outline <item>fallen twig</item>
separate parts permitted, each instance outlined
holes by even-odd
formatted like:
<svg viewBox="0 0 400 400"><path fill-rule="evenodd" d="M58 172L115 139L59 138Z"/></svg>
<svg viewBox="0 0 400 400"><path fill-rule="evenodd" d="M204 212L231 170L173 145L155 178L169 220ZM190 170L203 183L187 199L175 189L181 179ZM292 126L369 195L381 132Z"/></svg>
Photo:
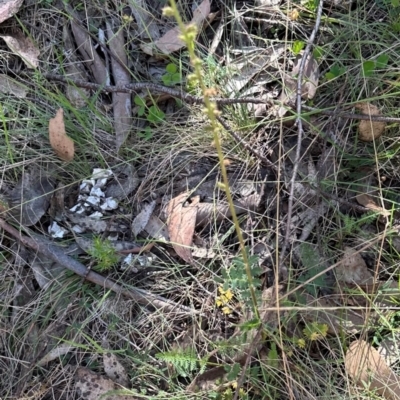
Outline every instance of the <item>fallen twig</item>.
<svg viewBox="0 0 400 400"><path fill-rule="evenodd" d="M126 289L112 280L86 268L83 264L65 254L61 248L49 242L45 239L36 236L33 238L22 235L19 231L7 223L4 219L0 218L0 227L10 234L25 246L31 248L47 257L58 264L91 282L137 301L139 303L145 305L151 305L157 308L173 312L181 312L193 314L197 312L188 307L177 304L162 297L137 288L132 288Z"/></svg>
<svg viewBox="0 0 400 400"><path fill-rule="evenodd" d="M118 92L129 93L146 90L152 93L163 93L180 99L184 101L188 104L203 104L203 98L191 95L181 90L175 89L161 85L148 82L133 83L126 85L119 86L107 85L101 85L83 80L69 78L61 75L50 73L45 73L41 75L48 80L61 82L67 84L95 91L100 91L108 93L113 93ZM303 104L302 108L308 111L325 115L348 119L378 121L393 123L400 123L400 118L380 116L376 116L364 114L357 114L339 111L334 111L319 109L307 106ZM227 98L216 97L211 100L219 105L246 104L271 104L272 102L253 97ZM295 107L294 103L289 105Z"/></svg>

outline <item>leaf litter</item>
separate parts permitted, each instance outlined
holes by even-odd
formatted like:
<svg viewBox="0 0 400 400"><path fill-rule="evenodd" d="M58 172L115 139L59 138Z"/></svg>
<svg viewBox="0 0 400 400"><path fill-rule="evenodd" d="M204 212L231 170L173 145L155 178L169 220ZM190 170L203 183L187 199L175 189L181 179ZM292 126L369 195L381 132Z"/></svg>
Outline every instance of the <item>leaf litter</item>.
<svg viewBox="0 0 400 400"><path fill-rule="evenodd" d="M197 139L191 116L168 97L155 97L149 88L139 93L143 100L143 116L150 107L158 107L163 118L159 126L149 118L147 122L131 120L131 93L97 93L94 103L113 119L114 142L112 151L101 142L104 159L91 158L84 177L71 179L71 165L54 166L51 175L37 169L25 173L13 189L1 188L6 192L4 210L25 229L32 227L31 237L49 240L37 248L44 253L34 261L25 264L32 274L24 284L35 294L35 287L52 296L54 288L67 278L65 274L49 274L50 270L76 266L75 273L117 293L128 295L112 278L136 288L141 310L129 309L131 331L127 331L118 310L112 308L112 319L102 322L93 303L93 327L86 325L80 330L95 344L103 330L114 339L109 353L102 358L108 378L87 368L75 346L55 344L39 364L51 374L59 364L60 357L70 357L78 367L75 389L93 399L119 387L116 381L126 387L135 372L123 368L112 348L128 344L143 354L158 346L167 360L168 351L186 359L187 364L168 365L175 383L184 377L189 383L188 389L195 390L196 382L206 391L206 381L217 391L226 390L232 371L245 366L247 357L265 364L279 359L281 348L272 358L273 346L261 339L252 309L241 297L243 270L235 271L239 251L231 221L231 211L222 190L217 158L212 146L185 155L185 134L190 133L190 142L194 147ZM296 336L319 323L327 326L326 343L339 335L346 341L365 330L373 331L378 312L364 312L375 307L393 306L392 295L397 288L395 279L387 272L371 268L372 250L361 252L356 242L363 239L352 232L341 237L330 229L327 221L344 221L348 230L364 218L377 223L364 223L365 231L380 235L382 227L393 214L385 191L381 192L379 206L373 191L348 189L345 184L332 188L329 181L338 177L340 163L349 163L342 181L356 180L352 164L327 140L326 125L337 135L344 125L354 135L349 124L338 125L328 118L316 116L305 129L301 145L293 140L290 129L273 119L240 132L242 137L282 166L279 193L276 174L244 153L239 140L234 150L223 143L233 161L226 165L235 206L250 254L259 257L254 274L263 284L256 287L263 324L276 333L279 320L290 316L303 330L284 325L285 334ZM95 6L84 11L66 6L71 20L64 20L66 74L102 84L128 85L132 81L132 66L145 77L160 84L167 65L185 63L184 45L176 28L170 29L157 5L141 0L130 6L131 12L97 13ZM254 96L265 101L259 109L246 105L245 109L257 118L271 113L268 101L279 103L277 117L285 116L296 101L297 78L302 54L295 56L287 42L275 47L257 39L255 25L268 36L271 22L259 22L264 10L234 10L235 23L224 23L230 14L220 15L207 0L193 4L184 20L196 24L201 34L197 42L213 49L218 67L207 65L203 72L210 82L228 97ZM354 366L372 358L380 365L377 372L369 365L368 378L375 382L387 377L393 378L393 371L382 365L370 345L350 345L344 363L346 371L361 391L365 375L359 381ZM87 152L82 143L76 144L66 135L61 108L49 132L51 146L61 160L81 163ZM327 83L319 78L326 61L309 54L303 73L301 97L322 107L332 107L319 96ZM110 241L119 256L118 266L100 277L96 272L86 270L88 265L96 268L93 255L97 240ZM282 249L282 228L288 230L290 265L285 261L279 265L279 276L289 277L296 287L274 283L276 251ZM358 137L367 143L380 137L389 129L386 123L372 120L358 123ZM228 315L215 306L215 296L221 275L235 296L235 305ZM40 68L36 46L21 39L11 49L27 63L27 68ZM94 91L66 83L65 94L74 107L85 109ZM286 307L284 291L296 293L290 306L305 306L294 317L288 309L278 315L276 307ZM378 106L358 100L357 109L368 116L381 116ZM293 213L287 217L291 178L297 169ZM139 140L133 128L149 123L151 139ZM6 75L4 92L23 98L26 94L17 90ZM278 37L281 17L272 7L267 13L275 19L272 25ZM56 314L74 326L73 315L58 305ZM230 37L232 26L235 31L229 53L223 52L224 40ZM186 90L184 73L172 83L182 92ZM172 122L176 129L174 138L159 130ZM182 304L191 304L184 310L185 322L173 313ZM374 382L371 386L387 398L397 398ZM321 335L319 340L309 343L310 353L321 350ZM217 25L219 37L210 44L207 37ZM168 142L172 149L167 156L156 146ZM234 339L243 337L242 328L248 332L246 343L237 346ZM152 379L149 375L145 390L156 396ZM226 354L221 350L228 342L236 354ZM88 264L74 264L74 258L62 258L68 253ZM51 254L57 262L49 267L45 261ZM286 353L299 355L304 353L293 347ZM189 337L192 354L182 344ZM390 241L384 239L383 248L390 251ZM198 322L196 313L202 313L205 323ZM164 58L174 52L180 60ZM287 350L294 342L283 338ZM115 331L107 328L109 323L117 323ZM168 303L168 321L162 318ZM351 154L364 150L354 145ZM185 66L177 65L175 71L185 71ZM296 161L295 150L300 150L300 161ZM244 108L234 105L238 116ZM149 357L148 364L161 368ZM213 68L223 74L211 76ZM66 239L74 244L62 248ZM339 372L344 364L335 360ZM27 246L35 244L21 237ZM209 358L211 363L202 365L202 360ZM178 279L188 279L184 287ZM229 77L229 66L236 72ZM95 138L100 129L92 129ZM18 84L18 75L12 78Z"/></svg>

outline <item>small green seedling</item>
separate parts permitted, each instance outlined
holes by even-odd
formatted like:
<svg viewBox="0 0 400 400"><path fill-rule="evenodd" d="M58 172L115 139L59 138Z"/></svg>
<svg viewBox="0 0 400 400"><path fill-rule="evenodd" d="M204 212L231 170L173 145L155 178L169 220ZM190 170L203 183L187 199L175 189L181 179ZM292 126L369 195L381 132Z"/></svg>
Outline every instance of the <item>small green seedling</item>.
<svg viewBox="0 0 400 400"><path fill-rule="evenodd" d="M172 86L182 82L182 80L181 75L176 64L171 63L166 66L166 73L161 77L164 84L164 85L168 86Z"/></svg>
<svg viewBox="0 0 400 400"><path fill-rule="evenodd" d="M92 249L87 252L96 260L97 264L94 269L98 271L102 272L106 271L110 269L119 261L119 257L115 249L111 243L108 239L103 239L99 236L93 237Z"/></svg>
<svg viewBox="0 0 400 400"><path fill-rule="evenodd" d="M363 62L362 67L362 72L364 77L368 77L373 75L375 68L375 62L370 60L368 61Z"/></svg>
<svg viewBox="0 0 400 400"><path fill-rule="evenodd" d="M303 41L297 40L293 43L292 47L292 51L294 55L298 55L302 51L305 46L305 42Z"/></svg>
<svg viewBox="0 0 400 400"><path fill-rule="evenodd" d="M165 113L156 105L154 105L149 107L147 116L146 117L149 122L154 124L158 124L165 120Z"/></svg>
<svg viewBox="0 0 400 400"><path fill-rule="evenodd" d="M375 71L375 70L379 69L381 70L385 68L389 60L389 56L382 54L375 60L370 60L363 62L362 67L362 72L364 77L368 77L373 75Z"/></svg>
<svg viewBox="0 0 400 400"><path fill-rule="evenodd" d="M154 125L161 123L165 118L165 113L155 104L149 107L147 107L145 100L137 95L136 95L134 99L134 103L139 107L137 112L139 117L145 116L148 122ZM142 139L149 140L153 135L152 130L150 126L146 126L142 131L138 132L139 137L144 138Z"/></svg>
<svg viewBox="0 0 400 400"><path fill-rule="evenodd" d="M134 98L134 103L138 106L138 110L137 112L139 117L141 117L145 114L146 104L144 100L144 99L137 95Z"/></svg>
<svg viewBox="0 0 400 400"><path fill-rule="evenodd" d="M342 75L346 72L346 68L342 66L336 65L338 64L333 64L330 69L325 75L326 80L328 80L328 81L336 78Z"/></svg>

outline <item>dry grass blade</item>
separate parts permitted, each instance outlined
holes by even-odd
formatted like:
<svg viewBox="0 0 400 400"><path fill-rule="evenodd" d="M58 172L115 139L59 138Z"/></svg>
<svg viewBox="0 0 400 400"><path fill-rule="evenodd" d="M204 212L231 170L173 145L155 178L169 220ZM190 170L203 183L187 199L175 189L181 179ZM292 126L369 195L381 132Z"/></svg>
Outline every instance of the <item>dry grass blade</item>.
<svg viewBox="0 0 400 400"><path fill-rule="evenodd" d="M362 340L357 340L351 343L345 358L345 370L358 386L363 389L369 382L369 389L375 391L380 395L389 400L400 400L400 390L399 379L387 365L376 349L366 342Z"/></svg>

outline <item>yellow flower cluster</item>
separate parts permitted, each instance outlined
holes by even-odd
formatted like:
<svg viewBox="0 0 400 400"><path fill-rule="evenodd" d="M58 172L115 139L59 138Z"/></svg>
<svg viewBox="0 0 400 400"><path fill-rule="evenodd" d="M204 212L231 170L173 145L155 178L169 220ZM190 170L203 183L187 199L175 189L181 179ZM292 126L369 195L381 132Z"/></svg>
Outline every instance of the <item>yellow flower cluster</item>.
<svg viewBox="0 0 400 400"><path fill-rule="evenodd" d="M228 307L229 302L232 300L233 296L233 292L229 289L225 290L220 286L218 289L219 294L216 298L216 306L221 307L221 311L225 314L229 314L232 312L230 307Z"/></svg>

